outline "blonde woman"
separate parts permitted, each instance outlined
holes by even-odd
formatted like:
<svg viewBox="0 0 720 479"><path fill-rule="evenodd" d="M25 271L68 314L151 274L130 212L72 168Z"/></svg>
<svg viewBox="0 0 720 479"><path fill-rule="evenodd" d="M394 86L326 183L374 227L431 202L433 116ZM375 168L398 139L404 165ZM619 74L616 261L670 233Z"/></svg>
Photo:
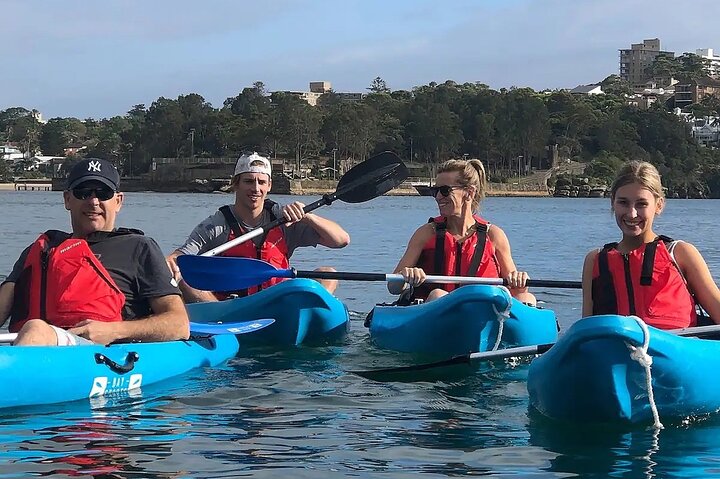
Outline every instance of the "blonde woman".
<svg viewBox="0 0 720 479"><path fill-rule="evenodd" d="M705 260L692 244L657 235L653 229L653 220L665 209L665 201L659 173L653 164L633 160L621 168L611 188L611 203L616 222L622 234L621 242L607 244L603 248L590 251L585 258L583 273L583 316L602 314L636 315L650 325L663 329L680 328L697 325L696 303L700 304L715 322L720 322L720 291L712 278Z"/></svg>
<svg viewBox="0 0 720 479"><path fill-rule="evenodd" d="M503 230L475 214L485 194L486 176L481 160L450 160L440 165L432 191L438 206L439 214L417 229L411 238L404 254L395 269L395 273L400 273L412 288L404 292L401 304L419 299L429 301L446 294L456 288L456 284L428 285L423 284L427 274L440 275L488 277L493 278L506 278L512 295L522 302L535 305L537 300L527 289L528 273L518 271L512 258L510 244ZM398 294L394 283L389 283L390 293Z"/></svg>

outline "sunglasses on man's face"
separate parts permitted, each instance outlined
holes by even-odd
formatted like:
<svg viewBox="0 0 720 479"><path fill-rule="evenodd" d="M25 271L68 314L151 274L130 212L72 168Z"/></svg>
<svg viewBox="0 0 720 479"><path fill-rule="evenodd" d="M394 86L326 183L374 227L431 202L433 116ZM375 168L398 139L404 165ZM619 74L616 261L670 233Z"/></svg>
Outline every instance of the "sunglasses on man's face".
<svg viewBox="0 0 720 479"><path fill-rule="evenodd" d="M465 188L461 185L443 185L441 186L433 186L429 187L429 191L432 193L432 196L437 196L438 192L444 197L449 196L453 189L460 189Z"/></svg>
<svg viewBox="0 0 720 479"><path fill-rule="evenodd" d="M98 200L102 201L106 201L111 199L115 195L115 191L107 187L85 187L83 188L73 188L72 191L74 197L80 200L86 200L90 198L94 195Z"/></svg>

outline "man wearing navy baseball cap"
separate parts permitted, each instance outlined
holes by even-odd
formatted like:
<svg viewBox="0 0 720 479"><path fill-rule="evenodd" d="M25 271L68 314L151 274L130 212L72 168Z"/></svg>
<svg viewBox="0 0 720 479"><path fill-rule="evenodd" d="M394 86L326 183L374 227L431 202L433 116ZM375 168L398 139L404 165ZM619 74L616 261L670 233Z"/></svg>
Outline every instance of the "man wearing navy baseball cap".
<svg viewBox="0 0 720 479"><path fill-rule="evenodd" d="M74 165L68 176L66 189L63 193L65 207L70 213L72 233L53 230L45 232L21 254L10 274L0 287L0 325L10 316L9 331L18 333L15 345L72 345L92 343L106 344L133 341L159 341L185 339L189 336L189 320L175 280L157 243L139 230L116 227L116 217L123 204L124 195L119 190L120 176L113 164L103 159L87 158Z"/></svg>

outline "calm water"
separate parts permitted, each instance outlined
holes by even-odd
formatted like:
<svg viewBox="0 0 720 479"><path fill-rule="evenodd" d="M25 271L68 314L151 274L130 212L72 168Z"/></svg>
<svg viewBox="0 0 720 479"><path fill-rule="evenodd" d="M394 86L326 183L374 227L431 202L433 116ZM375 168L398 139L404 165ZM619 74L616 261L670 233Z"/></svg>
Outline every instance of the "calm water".
<svg viewBox="0 0 720 479"><path fill-rule="evenodd" d="M300 477L386 477L483 475L493 477L720 477L720 416L685 424L671 424L657 436L641 428L630 431L580 431L550 423L529 412L525 382L528 364L480 364L471 375L463 371L442 382L376 383L348 374L347 370L398 364L409 358L372 347L360 319L376 302L390 299L383 284L345 282L337 294L355 313L350 336L342 345L277 351L260 349L245 352L221 368L203 370L145 389L135 396L0 412L0 478L57 475L111 477L265 477L289 474ZM607 199L535 199L489 198L482 213L508 233L517 265L536 279L579 280L583 256L589 248L618 239ZM317 212L341 223L351 234L352 244L343 250L303 249L292 259L299 270L328 264L345 271L391 272L413 230L436 212L431 198L385 197L364 204L348 205L338 202ZM155 238L167 253L179 244L195 224L232 197L223 195L129 193L120 216L120 225L138 227ZM29 192L0 192L0 275L7 274L19 252L46 228L67 229L68 218L59 193ZM717 280L720 269L720 244L715 223L719 201L671 200L656 230L695 243L707 259ZM563 327L579 317L580 291L536 289L536 296L557 312Z"/></svg>

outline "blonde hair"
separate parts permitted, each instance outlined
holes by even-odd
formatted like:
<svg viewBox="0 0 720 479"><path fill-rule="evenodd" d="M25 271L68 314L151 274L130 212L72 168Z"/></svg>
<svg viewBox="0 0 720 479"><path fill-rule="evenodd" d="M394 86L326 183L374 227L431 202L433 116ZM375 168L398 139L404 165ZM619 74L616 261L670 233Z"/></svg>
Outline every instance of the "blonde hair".
<svg viewBox="0 0 720 479"><path fill-rule="evenodd" d="M618 189L629 184L638 184L651 192L656 199L664 199L665 197L662 186L661 177L655 166L648 162L633 160L622 166L618 172L611 188L611 201L614 202L616 193Z"/></svg>
<svg viewBox="0 0 720 479"><path fill-rule="evenodd" d="M437 173L454 172L458 172L458 183L464 187L475 187L475 194L472 201L473 212L477 209L481 201L485 197L486 187L486 176L485 169L482 162L478 159L465 160L453 159L442 163L438 168Z"/></svg>

